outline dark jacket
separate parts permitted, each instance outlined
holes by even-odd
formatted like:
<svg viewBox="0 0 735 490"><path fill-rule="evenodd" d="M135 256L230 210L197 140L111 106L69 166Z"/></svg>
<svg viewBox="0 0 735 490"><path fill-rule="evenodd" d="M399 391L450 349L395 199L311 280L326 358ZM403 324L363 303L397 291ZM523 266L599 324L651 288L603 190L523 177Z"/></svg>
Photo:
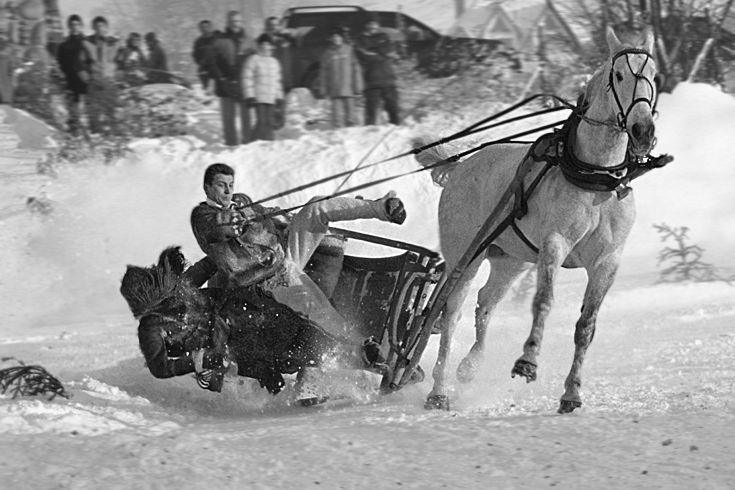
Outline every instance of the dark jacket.
<svg viewBox="0 0 735 490"><path fill-rule="evenodd" d="M141 276L149 278L156 277L160 280L134 284L140 287L133 296L133 303L126 297L136 317L140 317L138 331L139 345L149 371L157 378L167 378L188 374L195 371L193 355L197 349L212 347L212 328L214 319L210 310L216 299L210 294L202 294L198 288L211 278L216 271L216 266L210 259L205 257L182 274L183 281L179 281L171 272L170 263L163 267L159 260L158 272L165 272ZM121 291L137 280L127 278L131 274L130 267L125 277ZM171 286L178 281L181 286L168 289L164 285ZM153 271L157 268L153 267L148 271Z"/></svg>
<svg viewBox="0 0 735 490"><path fill-rule="evenodd" d="M291 30L287 29L283 29L276 32L266 32L273 40L275 45L274 56L281 63L282 79L283 88L285 92L289 91L294 85L292 70L293 57L292 54L292 48L297 40Z"/></svg>
<svg viewBox="0 0 735 490"><path fill-rule="evenodd" d="M215 82L215 94L219 97L242 99L241 73L245 60L257 51L257 46L253 39L248 37L243 29L237 32L228 28L222 33L217 33L213 45L213 49L206 52L202 67Z"/></svg>
<svg viewBox="0 0 735 490"><path fill-rule="evenodd" d="M84 36L80 34L78 35L69 36L58 46L57 57L59 67L66 79L66 89L75 94L86 94L87 90L87 84L79 77L80 65L82 56Z"/></svg>
<svg viewBox="0 0 735 490"><path fill-rule="evenodd" d="M149 55L144 66L148 69L147 78L150 83L171 83L171 76L168 67L166 54L162 47L158 42L151 47Z"/></svg>
<svg viewBox="0 0 735 490"><path fill-rule="evenodd" d="M212 56L211 52L214 48L214 43L216 39L216 34L213 33L208 36L201 36L196 39L193 45L192 52L192 56L197 66L201 69L207 58Z"/></svg>
<svg viewBox="0 0 735 490"><path fill-rule="evenodd" d="M352 97L362 94L363 88L363 81L362 72L353 47L347 44L343 44L338 47L334 46L330 46L324 53L321 58L320 65L319 85L321 94L329 98Z"/></svg>
<svg viewBox="0 0 735 490"><path fill-rule="evenodd" d="M394 46L387 34L382 32L379 32L373 35L359 34L356 39L355 46L358 56L363 68L363 75L366 89L377 88L391 87L396 85L396 76L392 64L392 60L389 55L394 52Z"/></svg>
<svg viewBox="0 0 735 490"><path fill-rule="evenodd" d="M227 274L232 286L247 286L260 282L273 276L280 270L285 256L285 237L278 224L271 218L262 218L262 216L276 208L266 208L260 205L238 209L251 204L252 200L244 194L234 194L231 207L227 209L214 207L203 201L192 211L191 224L195 237L202 251L215 262L219 270ZM242 227L242 232L238 235L232 225L234 214L239 214L247 219L255 217L255 220Z"/></svg>

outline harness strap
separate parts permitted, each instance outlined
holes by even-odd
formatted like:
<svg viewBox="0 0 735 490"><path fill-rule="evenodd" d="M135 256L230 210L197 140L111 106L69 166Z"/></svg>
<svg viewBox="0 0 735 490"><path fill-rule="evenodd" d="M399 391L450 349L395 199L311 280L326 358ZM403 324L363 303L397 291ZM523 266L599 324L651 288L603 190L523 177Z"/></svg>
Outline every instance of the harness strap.
<svg viewBox="0 0 735 490"><path fill-rule="evenodd" d="M511 226L513 230L521 241L523 241L534 253L538 254L539 250L525 235L520 229L517 224L516 220L512 220Z"/></svg>

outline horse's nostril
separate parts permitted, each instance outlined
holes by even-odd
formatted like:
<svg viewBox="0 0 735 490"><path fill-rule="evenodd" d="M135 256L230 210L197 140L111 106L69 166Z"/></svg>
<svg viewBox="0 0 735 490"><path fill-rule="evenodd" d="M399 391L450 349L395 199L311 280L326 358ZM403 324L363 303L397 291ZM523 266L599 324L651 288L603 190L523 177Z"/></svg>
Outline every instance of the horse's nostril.
<svg viewBox="0 0 735 490"><path fill-rule="evenodd" d="M631 128L633 137L636 139L640 139L642 135L642 132L641 127L639 123L635 123Z"/></svg>
<svg viewBox="0 0 735 490"><path fill-rule="evenodd" d="M654 124L650 124L647 128L647 136L650 140L651 139L654 137L655 133L655 126Z"/></svg>
<svg viewBox="0 0 735 490"><path fill-rule="evenodd" d="M631 128L631 134L635 140L639 141L644 140L650 140L654 135L655 131L655 127L653 124L649 124L643 125L636 122Z"/></svg>

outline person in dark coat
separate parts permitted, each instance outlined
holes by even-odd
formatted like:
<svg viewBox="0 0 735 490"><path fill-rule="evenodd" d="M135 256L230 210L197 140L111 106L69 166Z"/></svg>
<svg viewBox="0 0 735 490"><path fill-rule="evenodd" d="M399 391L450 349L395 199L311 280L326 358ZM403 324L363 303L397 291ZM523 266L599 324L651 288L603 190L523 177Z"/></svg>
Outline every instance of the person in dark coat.
<svg viewBox="0 0 735 490"><path fill-rule="evenodd" d="M99 133L113 131L116 125L117 89L115 82L116 69L115 56L119 48L119 40L114 37L108 36L109 27L108 22L104 17L98 16L93 21L94 34L84 39L83 44L84 49L80 52L80 68L78 72L79 77L87 83L87 96L85 101L87 109L90 132Z"/></svg>
<svg viewBox="0 0 735 490"><path fill-rule="evenodd" d="M253 39L248 36L242 26L242 19L239 11L230 11L227 17L227 26L224 32L216 36L212 50L206 54L203 63L209 76L215 81L215 95L220 98L220 105L225 144L229 146L234 146L251 142L253 137L250 111L245 102L243 94L241 75L245 61L248 57L257 52L257 47ZM241 136L237 136L235 119L239 110L241 121Z"/></svg>
<svg viewBox="0 0 735 490"><path fill-rule="evenodd" d="M214 46L214 42L216 38L212 23L208 20L201 20L199 26L201 35L195 40L192 51L192 56L198 68L198 75L204 90L207 90L211 78L208 73L204 64Z"/></svg>
<svg viewBox="0 0 735 490"><path fill-rule="evenodd" d="M272 40L274 47L274 56L280 63L282 70L282 81L284 93L287 93L294 85L292 73L292 47L295 42L295 33L291 30L281 26L280 21L277 17L268 17L265 22L265 29L264 34L268 34Z"/></svg>
<svg viewBox="0 0 735 490"><path fill-rule="evenodd" d="M172 83L172 79L168 67L166 54L155 33L150 32L145 35L145 39L149 52L148 58L145 65L147 69L147 79L148 83Z"/></svg>
<svg viewBox="0 0 735 490"><path fill-rule="evenodd" d="M6 39L0 37L0 104L5 104L12 105L15 86L14 72L18 64L12 48Z"/></svg>
<svg viewBox="0 0 735 490"><path fill-rule="evenodd" d="M66 84L65 96L66 104L69 116L67 122L69 132L76 133L80 128L80 109L83 96L87 94L87 83L79 77L79 65L84 47L83 21L80 16L75 14L70 16L67 21L69 35L57 48L57 61L60 69L64 76Z"/></svg>
<svg viewBox="0 0 735 490"><path fill-rule="evenodd" d="M210 391L222 392L224 374L230 369L230 361L236 362L238 375L257 379L270 393L276 394L286 385L282 374L292 374L306 366L318 365L324 352L332 348L332 342L318 331L310 321L256 288L200 288L218 269L208 256L187 268L186 260L178 247L170 247L161 254L158 263L150 267L128 266L121 282L120 292L126 300L135 318L139 320L138 333L139 345L149 371L156 378L169 378L194 373L199 386Z"/></svg>
<svg viewBox="0 0 735 490"><path fill-rule="evenodd" d="M376 17L372 17L367 23L364 30L355 40L355 47L363 67L365 104L365 124L369 125L376 124L378 112L382 101L392 124L400 125L398 89L396 85L397 79L392 65L393 59L397 58L394 46L387 34L380 31L380 26Z"/></svg>
<svg viewBox="0 0 735 490"><path fill-rule="evenodd" d="M325 51L320 60L319 87L320 96L330 98L332 111L332 125L336 128L355 125L354 112L354 98L360 96L363 91L363 79L360 65L353 47L346 43L346 37L344 28L338 27L332 30L329 39L330 45Z"/></svg>

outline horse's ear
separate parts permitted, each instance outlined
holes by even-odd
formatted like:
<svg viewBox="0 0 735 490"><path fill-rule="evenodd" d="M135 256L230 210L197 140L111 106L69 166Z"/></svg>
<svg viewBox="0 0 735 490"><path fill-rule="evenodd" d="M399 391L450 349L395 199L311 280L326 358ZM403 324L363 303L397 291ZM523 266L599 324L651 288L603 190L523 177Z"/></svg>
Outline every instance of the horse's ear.
<svg viewBox="0 0 735 490"><path fill-rule="evenodd" d="M606 35L608 44L610 50L610 54L613 55L618 52L622 43L620 41L616 35L612 27L608 26Z"/></svg>
<svg viewBox="0 0 735 490"><path fill-rule="evenodd" d="M650 53L654 52L653 51L654 45L654 36L652 31L650 28L646 27L642 33L640 34L638 44L644 49Z"/></svg>

